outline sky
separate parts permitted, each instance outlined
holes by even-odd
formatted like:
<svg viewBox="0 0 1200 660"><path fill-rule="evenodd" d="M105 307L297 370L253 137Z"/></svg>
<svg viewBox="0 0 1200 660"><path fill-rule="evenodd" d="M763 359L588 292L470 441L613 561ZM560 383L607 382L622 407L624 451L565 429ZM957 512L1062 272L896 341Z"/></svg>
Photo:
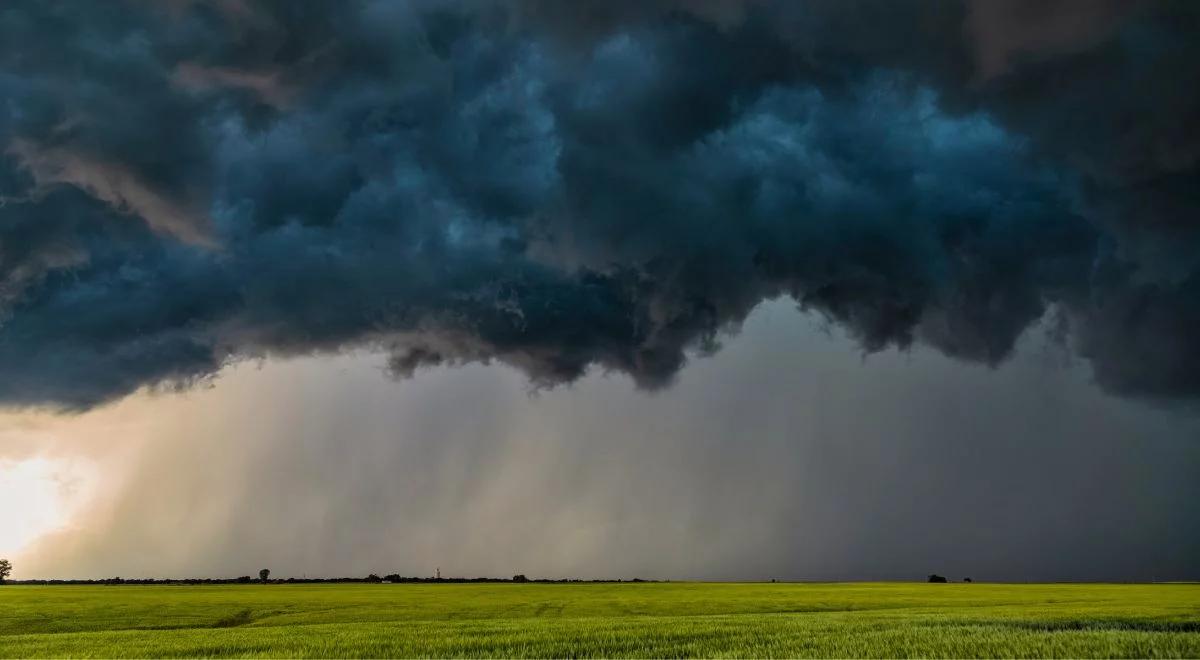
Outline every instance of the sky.
<svg viewBox="0 0 1200 660"><path fill-rule="evenodd" d="M995 580L1171 580L1200 578L1200 98L1200 8L1190 2L674 2L253 2L249 0L14 2L0 9L0 394L0 498L19 503L0 535L17 577L196 577L250 575L265 565L278 577L382 574L697 579L919 579L930 572Z"/></svg>

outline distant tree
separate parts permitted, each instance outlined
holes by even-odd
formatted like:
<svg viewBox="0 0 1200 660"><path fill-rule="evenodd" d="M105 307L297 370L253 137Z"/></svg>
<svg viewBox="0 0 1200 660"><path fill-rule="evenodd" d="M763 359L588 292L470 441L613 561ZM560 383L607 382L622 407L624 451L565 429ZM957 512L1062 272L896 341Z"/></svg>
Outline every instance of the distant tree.
<svg viewBox="0 0 1200 660"><path fill-rule="evenodd" d="M12 563L7 559L0 559L0 583L3 583L12 572Z"/></svg>
<svg viewBox="0 0 1200 660"><path fill-rule="evenodd" d="M259 577L261 581L265 583L268 579L270 574L270 570L265 568L264 568L259 571Z"/></svg>
<svg viewBox="0 0 1200 660"><path fill-rule="evenodd" d="M513 575L512 581L520 583L528 582L528 578L523 574Z"/></svg>
<svg viewBox="0 0 1200 660"><path fill-rule="evenodd" d="M384 580L395 583L400 582L402 578L399 574L394 573L384 576Z"/></svg>
<svg viewBox="0 0 1200 660"><path fill-rule="evenodd" d="M933 583L947 583L948 581L946 577L935 574L930 574L928 577L928 582Z"/></svg>
<svg viewBox="0 0 1200 660"><path fill-rule="evenodd" d="M964 584L965 583L971 583L972 581L973 580L969 577L967 577L963 579Z"/></svg>
<svg viewBox="0 0 1200 660"><path fill-rule="evenodd" d="M383 581L377 574L372 573L367 576L366 581L376 583Z"/></svg>
<svg viewBox="0 0 1200 660"><path fill-rule="evenodd" d="M237 582L242 584L249 583L253 580L250 576L246 575L247 576L240 576L237 578Z"/></svg>

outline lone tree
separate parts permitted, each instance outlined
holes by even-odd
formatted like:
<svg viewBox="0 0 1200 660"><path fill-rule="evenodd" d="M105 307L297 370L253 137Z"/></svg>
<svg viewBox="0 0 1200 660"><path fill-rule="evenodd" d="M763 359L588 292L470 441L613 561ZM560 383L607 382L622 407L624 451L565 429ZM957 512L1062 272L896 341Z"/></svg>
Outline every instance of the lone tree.
<svg viewBox="0 0 1200 660"><path fill-rule="evenodd" d="M10 561L6 559L0 559L0 583L3 583L6 579L12 572L12 565Z"/></svg>
<svg viewBox="0 0 1200 660"><path fill-rule="evenodd" d="M259 572L260 581L266 583L270 574L270 570L263 567Z"/></svg>
<svg viewBox="0 0 1200 660"><path fill-rule="evenodd" d="M928 575L928 582L933 583L947 583L948 581L946 577L935 574Z"/></svg>

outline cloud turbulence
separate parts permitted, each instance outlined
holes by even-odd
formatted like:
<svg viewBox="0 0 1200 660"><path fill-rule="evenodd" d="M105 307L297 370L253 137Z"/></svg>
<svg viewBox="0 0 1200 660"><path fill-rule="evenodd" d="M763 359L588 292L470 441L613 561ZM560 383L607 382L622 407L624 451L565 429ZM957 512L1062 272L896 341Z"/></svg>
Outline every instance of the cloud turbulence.
<svg viewBox="0 0 1200 660"><path fill-rule="evenodd" d="M0 7L0 406L82 410L148 387L186 386L242 359L368 349L386 353L389 370L403 376L425 366L496 360L518 367L538 386L573 381L593 367L627 373L643 388L669 385L692 351L709 352L763 300L785 296L835 322L867 352L922 343L960 360L1000 364L1026 328L1042 320L1088 364L1101 388L1118 395L1184 401L1200 399L1200 86L1200 6L1194 3L1044 2L344 2L30 2Z"/></svg>

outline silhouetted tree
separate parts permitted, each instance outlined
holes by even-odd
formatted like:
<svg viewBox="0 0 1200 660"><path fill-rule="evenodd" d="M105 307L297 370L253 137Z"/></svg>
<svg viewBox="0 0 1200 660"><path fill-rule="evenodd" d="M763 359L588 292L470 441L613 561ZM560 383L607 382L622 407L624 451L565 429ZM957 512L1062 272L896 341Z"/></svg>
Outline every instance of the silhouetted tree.
<svg viewBox="0 0 1200 660"><path fill-rule="evenodd" d="M528 578L523 574L513 575L512 582L528 582Z"/></svg>
<svg viewBox="0 0 1200 660"><path fill-rule="evenodd" d="M7 559L0 559L0 584L2 584L12 572L12 563Z"/></svg>
<svg viewBox="0 0 1200 660"><path fill-rule="evenodd" d="M969 577L967 577L963 579L964 584L965 583L971 583L972 581L973 580Z"/></svg>
<svg viewBox="0 0 1200 660"><path fill-rule="evenodd" d="M395 583L396 582L400 582L402 578L399 574L394 573L384 576L384 580Z"/></svg>
<svg viewBox="0 0 1200 660"><path fill-rule="evenodd" d="M265 568L264 568L259 571L259 577L261 582L266 583L270 574L270 570Z"/></svg>
<svg viewBox="0 0 1200 660"><path fill-rule="evenodd" d="M252 579L250 576L246 575L247 576L240 576L236 579L238 583L244 583L242 584L248 583L252 581Z"/></svg>
<svg viewBox="0 0 1200 660"><path fill-rule="evenodd" d="M935 574L930 574L928 577L928 582L933 583L947 583L948 581L946 577Z"/></svg>
<svg viewBox="0 0 1200 660"><path fill-rule="evenodd" d="M382 578L376 574L372 573L367 576L366 581L376 583L381 582Z"/></svg>

